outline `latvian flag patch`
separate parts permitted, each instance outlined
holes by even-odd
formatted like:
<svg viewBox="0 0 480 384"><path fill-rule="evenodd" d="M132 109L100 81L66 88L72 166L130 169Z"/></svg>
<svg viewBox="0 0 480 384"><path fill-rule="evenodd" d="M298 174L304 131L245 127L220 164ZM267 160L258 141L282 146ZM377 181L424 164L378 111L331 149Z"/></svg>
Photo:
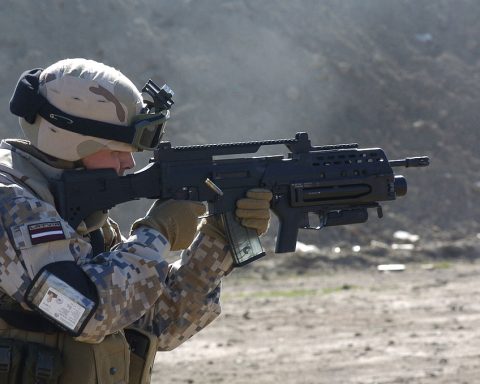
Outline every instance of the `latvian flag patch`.
<svg viewBox="0 0 480 384"><path fill-rule="evenodd" d="M32 245L58 240L61 240L66 238L61 224L58 220L57 222L51 222L39 223L28 225L28 229Z"/></svg>

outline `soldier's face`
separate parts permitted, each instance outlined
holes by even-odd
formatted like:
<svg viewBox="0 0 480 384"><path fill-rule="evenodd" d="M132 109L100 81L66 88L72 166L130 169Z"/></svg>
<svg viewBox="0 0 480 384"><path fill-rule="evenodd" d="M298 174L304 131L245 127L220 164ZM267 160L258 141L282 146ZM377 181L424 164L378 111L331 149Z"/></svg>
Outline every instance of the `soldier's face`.
<svg viewBox="0 0 480 384"><path fill-rule="evenodd" d="M108 149L103 149L82 159L83 164L86 169L99 169L110 168L115 170L119 176L123 175L125 171L134 167L135 163L132 153L128 152L115 151Z"/></svg>

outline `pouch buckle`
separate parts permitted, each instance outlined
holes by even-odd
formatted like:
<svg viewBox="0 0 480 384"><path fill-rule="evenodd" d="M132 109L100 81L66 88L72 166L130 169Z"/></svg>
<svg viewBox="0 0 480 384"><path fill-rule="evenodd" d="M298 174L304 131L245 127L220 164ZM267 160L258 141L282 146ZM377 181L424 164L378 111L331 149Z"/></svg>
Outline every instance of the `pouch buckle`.
<svg viewBox="0 0 480 384"><path fill-rule="evenodd" d="M37 358L36 368L35 373L36 378L47 380L53 378L54 362L54 358L52 354L44 351L39 351Z"/></svg>
<svg viewBox="0 0 480 384"><path fill-rule="evenodd" d="M0 346L0 373L7 373L10 371L11 365L11 347L7 346Z"/></svg>

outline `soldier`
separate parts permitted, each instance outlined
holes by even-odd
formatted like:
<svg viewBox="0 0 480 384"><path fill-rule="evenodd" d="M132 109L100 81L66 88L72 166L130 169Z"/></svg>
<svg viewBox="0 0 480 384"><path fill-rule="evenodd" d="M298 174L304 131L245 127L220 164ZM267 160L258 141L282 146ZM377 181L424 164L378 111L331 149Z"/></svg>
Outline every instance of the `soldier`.
<svg viewBox="0 0 480 384"><path fill-rule="evenodd" d="M128 78L113 68L91 60L67 58L44 69L35 69L22 74L10 103L11 111L20 117L20 124L28 140L2 140L0 149L0 383L132 383L149 383L156 351L173 349L209 324L220 312L220 281L232 270L232 260L223 227L215 217L204 219L197 228L198 218L206 212L202 203L188 201L155 202L144 218L134 221L128 238L122 237L117 224L103 212L97 212L86 218L77 228L72 228L58 213L47 181L60 177L64 169L87 169L112 168L120 175L134 166L133 151L154 148L161 138L170 111L149 112L140 93ZM262 234L268 228L270 191L253 190L237 203L243 208L236 211L243 224ZM170 250L183 250L180 259L170 265L164 258Z"/></svg>

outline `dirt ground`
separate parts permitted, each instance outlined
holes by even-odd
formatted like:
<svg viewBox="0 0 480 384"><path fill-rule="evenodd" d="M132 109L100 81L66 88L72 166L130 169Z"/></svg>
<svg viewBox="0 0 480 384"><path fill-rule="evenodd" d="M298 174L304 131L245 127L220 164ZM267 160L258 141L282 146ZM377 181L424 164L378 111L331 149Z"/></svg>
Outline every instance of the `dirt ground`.
<svg viewBox="0 0 480 384"><path fill-rule="evenodd" d="M301 276L232 276L224 283L223 314L213 324L174 351L159 354L154 369L153 383L258 383L337 383L348 384L401 383L470 384L480 382L480 286L478 282L480 274L480 261L440 261L430 263L409 263L403 272L379 272L375 266L359 270L326 268Z"/></svg>

